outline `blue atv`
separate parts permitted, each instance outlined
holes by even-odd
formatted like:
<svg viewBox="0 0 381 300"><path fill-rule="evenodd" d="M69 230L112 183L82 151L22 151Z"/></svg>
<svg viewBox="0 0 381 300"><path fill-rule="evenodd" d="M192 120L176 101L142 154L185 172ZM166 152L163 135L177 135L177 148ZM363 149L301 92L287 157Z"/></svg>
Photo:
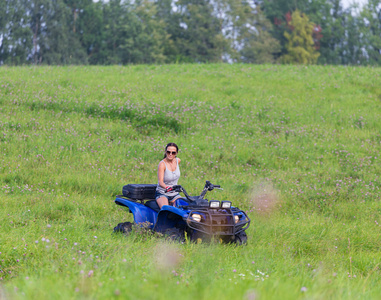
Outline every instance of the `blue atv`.
<svg viewBox="0 0 381 300"><path fill-rule="evenodd" d="M171 239L182 242L187 238L192 241L217 239L227 243L235 243L241 245L247 243L247 236L245 230L250 226L250 219L245 212L236 207L233 207L231 201L221 201L204 199L207 192L216 189L221 189L219 185L214 185L207 180L204 188L199 196L190 196L181 185L176 185L172 187L174 191L185 194L185 198L179 198L175 201L174 206L165 205L160 209L155 199L155 195L156 185L150 184L138 184L126 185L123 189L123 195L116 196L115 203L129 208L129 212L133 214L135 225L145 227L157 232L161 233ZM129 222L125 222L117 225L114 229L115 232L122 232L126 233L131 231L133 224Z"/></svg>

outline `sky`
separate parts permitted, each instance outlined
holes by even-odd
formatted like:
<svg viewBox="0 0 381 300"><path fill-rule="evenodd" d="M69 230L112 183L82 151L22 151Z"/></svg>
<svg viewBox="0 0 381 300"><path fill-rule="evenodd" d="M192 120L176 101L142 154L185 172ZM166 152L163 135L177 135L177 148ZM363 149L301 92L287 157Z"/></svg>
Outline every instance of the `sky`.
<svg viewBox="0 0 381 300"><path fill-rule="evenodd" d="M369 0L341 0L341 2L344 8L348 8L351 4L356 3L357 3L361 6L360 7L364 5ZM100 1L107 2L110 0L93 0L93 2L98 2Z"/></svg>
<svg viewBox="0 0 381 300"><path fill-rule="evenodd" d="M342 3L344 8L350 7L348 6L353 3L357 3L361 6L366 3L367 3L367 0L341 0Z"/></svg>
<svg viewBox="0 0 381 300"><path fill-rule="evenodd" d="M348 6L353 3L357 3L361 5L360 6L366 3L368 1L366 0L341 0L342 3L344 8L350 7ZM101 1L99 0L92 0L95 2ZM108 2L108 0L103 0L103 2Z"/></svg>

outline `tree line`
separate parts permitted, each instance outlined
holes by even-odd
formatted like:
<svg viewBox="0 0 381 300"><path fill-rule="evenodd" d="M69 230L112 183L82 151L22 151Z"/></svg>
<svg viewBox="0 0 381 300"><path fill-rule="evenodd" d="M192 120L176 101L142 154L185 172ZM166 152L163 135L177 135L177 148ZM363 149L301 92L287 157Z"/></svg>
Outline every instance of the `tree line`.
<svg viewBox="0 0 381 300"><path fill-rule="evenodd" d="M379 0L368 0L367 4L361 7L352 6L344 9L340 0L262 0L114 0L94 2L90 0L0 0L0 64L14 65L35 64L61 65L72 64L123 64L202 63L213 62L272 63L381 65L381 5Z"/></svg>

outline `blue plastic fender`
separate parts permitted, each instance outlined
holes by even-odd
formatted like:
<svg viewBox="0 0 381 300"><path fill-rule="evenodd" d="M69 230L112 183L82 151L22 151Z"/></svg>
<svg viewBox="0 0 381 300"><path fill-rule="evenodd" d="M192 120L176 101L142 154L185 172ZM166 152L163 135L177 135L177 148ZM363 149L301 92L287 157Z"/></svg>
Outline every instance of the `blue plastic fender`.
<svg viewBox="0 0 381 300"><path fill-rule="evenodd" d="M174 207L183 206L189 206L189 202L186 199L182 198L177 198L179 199L175 200L175 204Z"/></svg>
<svg viewBox="0 0 381 300"><path fill-rule="evenodd" d="M128 207L134 217L134 221L136 224L148 222L150 223L148 227L152 229L156 223L158 217L158 213L150 208L140 203L134 202L127 199L120 198L116 198L115 203L119 205Z"/></svg>
<svg viewBox="0 0 381 300"><path fill-rule="evenodd" d="M187 218L188 214L183 210L173 206L167 205L163 205L160 212L159 213L159 217L161 213L165 211L168 211L180 216L180 217L185 218L183 217Z"/></svg>
<svg viewBox="0 0 381 300"><path fill-rule="evenodd" d="M163 205L157 216L157 220L156 224L154 228L155 231L164 233L167 228L182 227L180 226L186 225L185 221L184 221L188 216L188 214L179 208L168 205Z"/></svg>

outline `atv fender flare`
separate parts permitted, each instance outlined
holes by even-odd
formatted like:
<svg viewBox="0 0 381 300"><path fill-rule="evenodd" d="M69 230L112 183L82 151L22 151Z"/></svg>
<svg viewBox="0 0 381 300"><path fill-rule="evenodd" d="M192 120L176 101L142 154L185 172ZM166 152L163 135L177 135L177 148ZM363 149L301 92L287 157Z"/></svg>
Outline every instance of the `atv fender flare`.
<svg viewBox="0 0 381 300"><path fill-rule="evenodd" d="M158 214L152 209L140 203L134 202L126 199L120 198L116 198L115 203L122 206L128 207L134 218L134 221L136 224L149 222L150 223L148 227L152 229L155 223L156 223L157 217Z"/></svg>
<svg viewBox="0 0 381 300"><path fill-rule="evenodd" d="M187 213L180 209L169 205L163 205L157 216L157 220L156 224L154 228L155 231L163 233L169 228L178 228L182 229L182 228L186 229L186 224L185 220L187 219L188 215Z"/></svg>

